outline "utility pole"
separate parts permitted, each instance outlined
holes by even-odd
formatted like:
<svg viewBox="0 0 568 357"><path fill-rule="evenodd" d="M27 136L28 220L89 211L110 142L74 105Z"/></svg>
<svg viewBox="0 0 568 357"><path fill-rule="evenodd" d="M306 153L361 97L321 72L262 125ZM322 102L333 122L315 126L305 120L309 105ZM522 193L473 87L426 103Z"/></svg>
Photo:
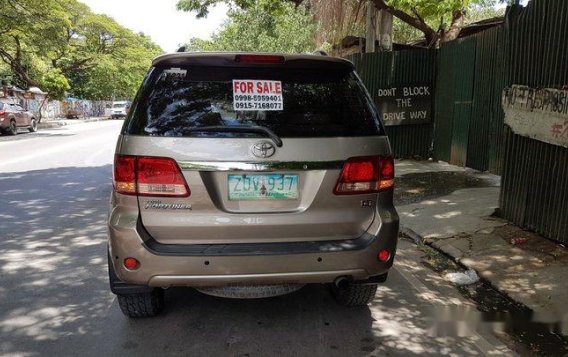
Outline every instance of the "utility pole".
<svg viewBox="0 0 568 357"><path fill-rule="evenodd" d="M366 27L365 34L366 32L365 51L367 53L371 53L375 52L375 47L377 28L376 26L377 22L377 11L373 1L368 1L367 5L366 18Z"/></svg>
<svg viewBox="0 0 568 357"><path fill-rule="evenodd" d="M381 10L377 16L378 20L378 25L377 25L379 45L380 51L393 51L393 15L383 10Z"/></svg>

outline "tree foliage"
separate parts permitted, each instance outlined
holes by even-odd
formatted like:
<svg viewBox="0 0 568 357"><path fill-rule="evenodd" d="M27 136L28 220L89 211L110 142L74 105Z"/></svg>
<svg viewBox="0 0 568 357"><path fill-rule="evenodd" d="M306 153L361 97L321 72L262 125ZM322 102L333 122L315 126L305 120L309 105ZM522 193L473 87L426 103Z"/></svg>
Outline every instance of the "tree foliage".
<svg viewBox="0 0 568 357"><path fill-rule="evenodd" d="M472 4L466 9L464 14L465 20L465 25L486 19L504 16L505 9L497 9L491 4ZM395 18L393 22L393 40L397 43L407 44L420 39L425 35L420 30L402 21L398 18ZM426 23L433 29L439 29L440 25L443 25L442 19L435 16L430 16L425 18ZM445 21L449 21L448 17ZM445 40L451 40L449 38Z"/></svg>
<svg viewBox="0 0 568 357"><path fill-rule="evenodd" d="M248 51L294 53L301 53L315 50L315 34L317 27L314 23L310 14L304 6L297 7L292 4L281 2L278 8L265 6L265 1L260 1L245 8L235 8L229 11L229 19L218 32L213 35L211 40L192 39L186 47L195 51ZM277 16L273 11L278 11Z"/></svg>
<svg viewBox="0 0 568 357"><path fill-rule="evenodd" d="M467 11L471 8L483 9L492 7L499 2L504 2L508 0L370 0L377 9L391 13L396 19L394 23L395 38L401 38L404 42L416 34L421 33L429 44L434 45L441 41L448 41L456 38L467 20ZM318 43L325 43L320 38L329 37L336 43L340 34L344 34L345 30L360 30L362 26L350 25L365 19L360 16L361 9L365 7L369 0L179 0L177 5L179 10L196 12L198 17L203 17L207 15L210 7L220 3L225 3L232 7L245 9L249 8L254 4L259 3L269 11L279 12L284 3L297 5L302 4L308 4L319 19L327 17L326 23L332 26L323 26L320 31L327 32L327 36L318 36Z"/></svg>
<svg viewBox="0 0 568 357"><path fill-rule="evenodd" d="M132 97L152 59L163 51L143 34L136 34L120 25L110 17L92 13L88 7L76 0L1 0L0 5L0 59L9 69L13 83L22 87L38 86L49 91L51 97L61 97L65 92L88 99L99 99L115 97Z"/></svg>
<svg viewBox="0 0 568 357"><path fill-rule="evenodd" d="M485 7L492 6L502 0L372 0L376 8L390 13L404 23L422 32L427 42L432 45L436 44L439 41L448 41L457 38L461 29L465 25L467 10L473 6Z"/></svg>
<svg viewBox="0 0 568 357"><path fill-rule="evenodd" d="M278 15L285 11L286 11L286 3L291 3L297 6L301 4L304 0L179 0L177 4L178 10L193 12L195 12L198 18L202 18L208 15L210 7L223 3L229 5L232 10L239 9L248 9L254 7L260 7L263 12L269 13L272 15Z"/></svg>
<svg viewBox="0 0 568 357"><path fill-rule="evenodd" d="M69 80L62 74L60 69L56 68L51 68L42 75L40 79L40 83L42 90L48 92L50 97L54 99L60 99L64 97L66 91L70 89Z"/></svg>

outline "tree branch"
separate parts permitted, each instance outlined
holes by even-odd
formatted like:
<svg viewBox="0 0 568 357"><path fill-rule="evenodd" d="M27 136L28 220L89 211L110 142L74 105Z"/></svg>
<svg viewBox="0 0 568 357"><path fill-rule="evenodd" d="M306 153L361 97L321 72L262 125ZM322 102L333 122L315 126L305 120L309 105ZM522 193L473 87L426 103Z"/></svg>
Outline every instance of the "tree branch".
<svg viewBox="0 0 568 357"><path fill-rule="evenodd" d="M89 58L85 58L80 60L78 60L66 66L59 67L64 74L86 68L90 65L89 63L94 59L90 57Z"/></svg>
<svg viewBox="0 0 568 357"><path fill-rule="evenodd" d="M13 56L4 49L0 48L0 56L5 63L9 65L13 73L23 82L27 85L31 87L32 86L38 86L38 83L30 78L27 72L21 63L17 61L15 56Z"/></svg>
<svg viewBox="0 0 568 357"><path fill-rule="evenodd" d="M383 0L373 0L375 7L380 10L385 11L391 14L407 24L423 32L427 42L430 44L435 43L438 38L438 35L435 30L431 28L417 12L414 8L413 11L416 17L410 15L403 11L390 6Z"/></svg>
<svg viewBox="0 0 568 357"><path fill-rule="evenodd" d="M448 30L443 32L442 38L442 42L452 41L458 37L461 30L465 23L465 14L463 10L455 10L452 15L452 22Z"/></svg>

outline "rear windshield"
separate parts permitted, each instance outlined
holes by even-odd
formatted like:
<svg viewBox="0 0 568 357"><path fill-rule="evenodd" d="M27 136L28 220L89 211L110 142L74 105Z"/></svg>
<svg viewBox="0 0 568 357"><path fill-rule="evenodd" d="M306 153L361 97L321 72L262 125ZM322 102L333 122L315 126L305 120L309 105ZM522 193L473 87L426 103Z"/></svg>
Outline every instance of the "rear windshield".
<svg viewBox="0 0 568 357"><path fill-rule="evenodd" d="M121 104L113 104L113 108L125 108L126 106L127 105L123 103Z"/></svg>
<svg viewBox="0 0 568 357"><path fill-rule="evenodd" d="M261 126L271 130L280 137L318 137L382 135L377 113L356 76L351 70L339 71L304 69L244 68L212 67L188 67L190 68L155 69L140 94L126 130L128 134L160 136L241 137L254 137L259 135L252 133L216 132L208 131L198 132L196 128L216 126ZM255 103L247 101L247 96L237 88L244 81L272 90Z"/></svg>

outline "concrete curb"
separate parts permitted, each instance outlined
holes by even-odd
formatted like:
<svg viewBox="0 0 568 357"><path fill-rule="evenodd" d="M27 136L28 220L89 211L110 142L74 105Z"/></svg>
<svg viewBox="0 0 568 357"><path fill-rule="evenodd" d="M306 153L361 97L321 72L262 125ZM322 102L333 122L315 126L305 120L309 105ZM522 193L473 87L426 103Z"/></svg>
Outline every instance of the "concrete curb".
<svg viewBox="0 0 568 357"><path fill-rule="evenodd" d="M105 117L93 117L95 118L83 119L69 119L57 120L53 120L42 122L38 124L38 129L44 129L57 128L68 125L80 124L84 123L100 121L105 120L111 120Z"/></svg>
<svg viewBox="0 0 568 357"><path fill-rule="evenodd" d="M409 227L400 225L400 233L413 241L418 245L424 245L429 247L448 257L455 263L465 269L470 269L475 271L479 277L481 282L486 284L501 294L509 300L520 306L532 311L544 321L554 321L555 314L553 310L539 308L530 301L518 296L514 293L503 287L503 283L497 279L491 279L492 274L486 274L487 272L471 264L468 264L468 259L464 259L463 252L446 239L433 240L424 238Z"/></svg>
<svg viewBox="0 0 568 357"><path fill-rule="evenodd" d="M400 225L400 233L405 236L413 240L417 245L420 244L425 244L425 241L423 237L422 237L417 233L408 227L404 226L405 225Z"/></svg>

